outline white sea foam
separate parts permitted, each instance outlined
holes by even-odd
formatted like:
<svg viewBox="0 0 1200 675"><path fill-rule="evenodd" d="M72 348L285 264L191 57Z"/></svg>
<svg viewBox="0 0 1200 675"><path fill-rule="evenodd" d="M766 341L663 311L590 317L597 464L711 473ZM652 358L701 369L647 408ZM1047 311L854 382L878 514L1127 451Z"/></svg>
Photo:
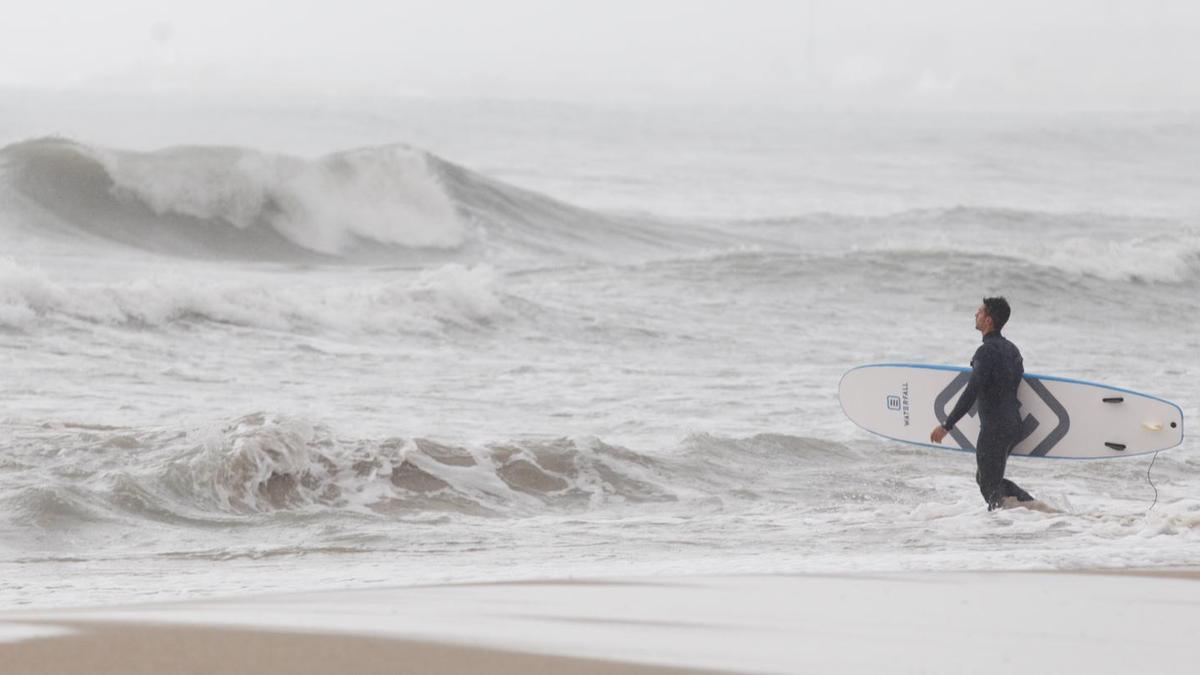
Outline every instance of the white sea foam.
<svg viewBox="0 0 1200 675"><path fill-rule="evenodd" d="M712 243L714 233L678 227L650 218L632 219L590 211L495 180L408 146L388 145L341 152L308 159L246 148L179 146L148 153L106 149L62 139L41 138L0 148L0 164L6 168L0 187L0 210L20 221L20 228L0 223L9 231L23 230L21 250L33 250L53 238L64 248L88 249L101 242L191 258L321 262L420 263L484 261L507 258L610 260L655 255Z"/></svg>
<svg viewBox="0 0 1200 675"><path fill-rule="evenodd" d="M916 210L869 218L853 218L829 214L759 224L750 230L813 253L832 256L866 253L884 254L897 265L919 257L921 266L929 266L931 258L946 266L965 256L1000 258L1060 276L1098 278L1107 281L1165 283L1192 282L1200 278L1200 230L1187 221L1164 221L1113 215L961 207L942 210Z"/></svg>
<svg viewBox="0 0 1200 675"><path fill-rule="evenodd" d="M16 451L33 462L6 482L2 496L12 522L54 530L73 530L83 523L110 520L138 522L147 518L227 522L229 517L292 511L323 513L332 520L346 513L409 515L431 512L512 517L574 512L623 503L672 502L697 491L678 479L663 462L595 439L560 439L549 441L497 442L475 447L443 444L424 439L345 439L303 418L255 412L220 425L208 425L181 433L178 429L55 431ZM70 479L63 481L54 467L36 459L49 445L57 448L58 461L70 466Z"/></svg>
<svg viewBox="0 0 1200 675"><path fill-rule="evenodd" d="M159 214L181 214L204 220L221 219L243 229L266 224L294 242L313 251L336 255L344 252L356 239L408 247L452 248L464 243L465 229L450 198L431 171L424 153L402 146L347 152L314 160L244 150L213 148L175 148L152 153L93 150L113 181L114 195L146 204Z"/></svg>
<svg viewBox="0 0 1200 675"><path fill-rule="evenodd" d="M1143 236L1134 231L1119 239L1088 238L1082 235L1041 247L1045 265L1108 280L1178 283L1200 278L1200 232L1180 229L1170 234Z"/></svg>
<svg viewBox="0 0 1200 675"><path fill-rule="evenodd" d="M212 281L203 277L212 270L160 271L151 276L131 280L81 283L55 280L40 268L0 257L0 326L30 330L43 321L67 318L104 324L163 327L184 322L204 321L277 330L332 330L340 332L437 331L446 326L472 327L503 317L507 314L496 270L486 265L471 267L454 264L422 270L398 280L368 280L329 287L300 287L262 277Z"/></svg>
<svg viewBox="0 0 1200 675"><path fill-rule="evenodd" d="M0 627L0 644L20 642L26 640L43 639L74 634L76 630L69 627L43 623L26 624L11 622L1 622Z"/></svg>

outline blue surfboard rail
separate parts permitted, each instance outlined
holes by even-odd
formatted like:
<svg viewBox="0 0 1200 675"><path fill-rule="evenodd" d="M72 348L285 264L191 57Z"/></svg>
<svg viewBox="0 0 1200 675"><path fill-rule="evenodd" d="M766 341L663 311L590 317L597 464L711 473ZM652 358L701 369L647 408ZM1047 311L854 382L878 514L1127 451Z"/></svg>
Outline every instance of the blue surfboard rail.
<svg viewBox="0 0 1200 675"><path fill-rule="evenodd" d="M1172 449L1182 444L1182 440L1185 436L1185 418L1181 407L1174 402L1155 396L1132 390L1096 382L1071 378L1030 373L1025 373L1023 378L1085 385L1157 401L1173 407L1180 413L1180 442L1168 448L1140 453L1110 457L1076 457L1048 456L1032 457L1038 459L1077 460L1117 459L1142 456ZM888 363L864 364L850 369L843 374L842 381L850 373L861 369L886 367L923 369L956 372L969 372L973 369L968 367L947 365L890 362ZM866 428L856 422L847 414L839 396L839 404L842 408L844 415L862 429L880 437L905 444L944 450L975 453L973 449L917 442L891 437ZM1012 457L1023 458L1028 455L1012 455Z"/></svg>

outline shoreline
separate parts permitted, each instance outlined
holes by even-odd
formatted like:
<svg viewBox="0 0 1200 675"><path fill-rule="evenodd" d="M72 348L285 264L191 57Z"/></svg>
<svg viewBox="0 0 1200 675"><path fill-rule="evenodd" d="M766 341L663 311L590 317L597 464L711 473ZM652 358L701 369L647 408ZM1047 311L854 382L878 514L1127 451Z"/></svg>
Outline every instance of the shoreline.
<svg viewBox="0 0 1200 675"><path fill-rule="evenodd" d="M1200 580L1200 567L1172 567L1154 568L1137 567L1131 568L1089 568L1054 570L1029 570L1030 573L1045 573L1113 576L1129 576L1154 578Z"/></svg>
<svg viewBox="0 0 1200 675"><path fill-rule="evenodd" d="M6 675L83 672L131 675L165 675L171 673L220 673L224 675L257 675L275 673L294 675L325 675L342 672L360 675L491 673L497 675L520 675L545 672L572 675L680 675L721 672L626 663L616 660L603 660L362 635L292 632L212 626L179 626L156 624L111 624L103 622L60 624L75 632L0 644Z"/></svg>
<svg viewBox="0 0 1200 675"><path fill-rule="evenodd" d="M837 672L1010 673L1016 671L1119 673L1134 659L1146 666L1172 670L1193 654L1194 609L1200 601L1200 569L1175 567L1026 571L700 576L540 580L299 593L91 609L0 612L0 657L6 675L83 672L100 675L203 672L272 674L321 673L578 673Z"/></svg>

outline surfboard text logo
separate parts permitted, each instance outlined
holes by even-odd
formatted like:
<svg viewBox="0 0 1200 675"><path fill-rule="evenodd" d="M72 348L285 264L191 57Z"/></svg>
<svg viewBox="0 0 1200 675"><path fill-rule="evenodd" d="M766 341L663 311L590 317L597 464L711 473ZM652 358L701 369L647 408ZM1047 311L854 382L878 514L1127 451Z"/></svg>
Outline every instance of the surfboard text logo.
<svg viewBox="0 0 1200 675"><path fill-rule="evenodd" d="M888 409L902 413L905 428L910 425L909 384L906 382L902 384L900 395L887 395L887 405Z"/></svg>

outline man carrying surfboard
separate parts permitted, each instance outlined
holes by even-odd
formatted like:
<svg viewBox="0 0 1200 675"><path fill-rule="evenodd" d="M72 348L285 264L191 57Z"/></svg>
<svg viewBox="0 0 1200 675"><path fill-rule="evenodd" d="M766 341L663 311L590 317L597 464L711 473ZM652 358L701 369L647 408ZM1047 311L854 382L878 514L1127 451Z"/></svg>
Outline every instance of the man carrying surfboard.
<svg viewBox="0 0 1200 675"><path fill-rule="evenodd" d="M981 429L976 446L977 471L976 479L989 511L1004 505L1006 498L1012 498L1019 502L1033 502L1033 497L1004 476L1008 455L1020 439L1021 419L1017 391L1024 373L1022 357L1017 347L1001 335L1001 331L1012 311L1004 297L987 297L975 313L975 327L983 334L983 344L977 349L971 362L972 372L968 385L944 423L934 428L930 436L932 442L940 444L950 430L977 403Z"/></svg>

